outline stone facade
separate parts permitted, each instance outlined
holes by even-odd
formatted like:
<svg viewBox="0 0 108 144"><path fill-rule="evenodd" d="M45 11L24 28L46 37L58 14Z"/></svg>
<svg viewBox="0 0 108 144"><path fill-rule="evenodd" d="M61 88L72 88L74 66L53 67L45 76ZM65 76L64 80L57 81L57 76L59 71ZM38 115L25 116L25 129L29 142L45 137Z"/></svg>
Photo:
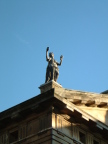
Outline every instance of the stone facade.
<svg viewBox="0 0 108 144"><path fill-rule="evenodd" d="M41 94L28 100L5 111L0 113L0 144L108 144L108 133L107 112L107 105L104 103L107 103L107 95L101 94L97 94L65 89L57 83L53 81L40 86Z"/></svg>

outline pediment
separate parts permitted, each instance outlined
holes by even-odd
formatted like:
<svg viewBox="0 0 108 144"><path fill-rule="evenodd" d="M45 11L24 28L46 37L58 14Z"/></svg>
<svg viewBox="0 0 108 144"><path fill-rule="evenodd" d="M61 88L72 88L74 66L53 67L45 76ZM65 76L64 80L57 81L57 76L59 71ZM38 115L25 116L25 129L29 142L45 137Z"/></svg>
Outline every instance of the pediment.
<svg viewBox="0 0 108 144"><path fill-rule="evenodd" d="M55 93L67 100L69 102L75 105L73 106L78 108L90 116L94 117L94 118L108 126L108 94L101 94L86 92L78 91L74 90L70 90L62 88L57 88L56 90L55 88Z"/></svg>

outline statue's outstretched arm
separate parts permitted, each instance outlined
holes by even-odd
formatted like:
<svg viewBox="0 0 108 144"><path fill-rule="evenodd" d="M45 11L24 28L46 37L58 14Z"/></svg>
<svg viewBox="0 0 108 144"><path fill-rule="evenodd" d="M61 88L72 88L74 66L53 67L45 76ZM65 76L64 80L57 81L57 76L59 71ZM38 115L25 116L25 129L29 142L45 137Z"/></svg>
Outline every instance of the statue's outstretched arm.
<svg viewBox="0 0 108 144"><path fill-rule="evenodd" d="M49 47L47 47L46 52L46 61L49 61L48 53L49 49Z"/></svg>
<svg viewBox="0 0 108 144"><path fill-rule="evenodd" d="M60 66L62 64L63 56L61 54L60 59L60 63L56 62L58 63L56 64Z"/></svg>

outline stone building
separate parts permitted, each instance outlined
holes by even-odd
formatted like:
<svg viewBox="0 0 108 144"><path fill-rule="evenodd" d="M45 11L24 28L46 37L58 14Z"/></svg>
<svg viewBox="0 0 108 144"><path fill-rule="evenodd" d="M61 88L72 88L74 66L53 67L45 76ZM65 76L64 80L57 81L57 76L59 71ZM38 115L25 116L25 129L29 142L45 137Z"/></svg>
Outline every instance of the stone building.
<svg viewBox="0 0 108 144"><path fill-rule="evenodd" d="M108 144L108 95L103 93L99 94L79 91L66 89L54 81L50 81L49 83L44 84L40 86L40 94L34 97L0 113L0 144Z"/></svg>

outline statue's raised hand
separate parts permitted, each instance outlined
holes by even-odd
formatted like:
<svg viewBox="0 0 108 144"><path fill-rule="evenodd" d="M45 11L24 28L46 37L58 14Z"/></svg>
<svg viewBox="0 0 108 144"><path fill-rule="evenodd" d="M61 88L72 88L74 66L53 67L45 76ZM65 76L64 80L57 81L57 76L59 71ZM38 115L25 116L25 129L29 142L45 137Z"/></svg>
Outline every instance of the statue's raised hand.
<svg viewBox="0 0 108 144"><path fill-rule="evenodd" d="M61 61L63 59L63 55L61 55L60 58Z"/></svg>
<svg viewBox="0 0 108 144"><path fill-rule="evenodd" d="M49 47L48 46L46 51L49 51Z"/></svg>

